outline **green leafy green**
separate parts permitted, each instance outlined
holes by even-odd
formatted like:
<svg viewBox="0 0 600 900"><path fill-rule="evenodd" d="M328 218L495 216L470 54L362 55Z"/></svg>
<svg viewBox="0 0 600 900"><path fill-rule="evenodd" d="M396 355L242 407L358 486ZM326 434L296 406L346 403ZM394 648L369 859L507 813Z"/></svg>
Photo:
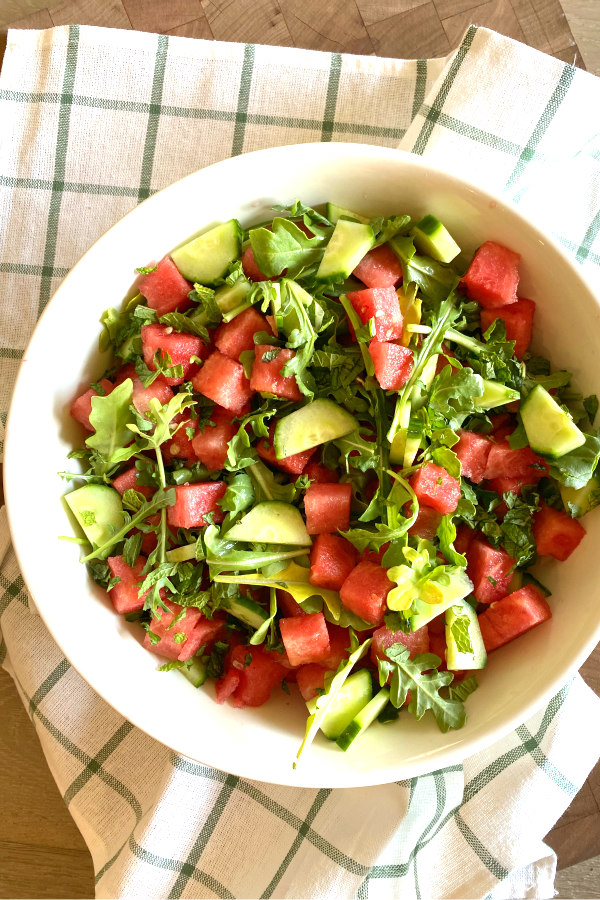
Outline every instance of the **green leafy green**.
<svg viewBox="0 0 600 900"><path fill-rule="evenodd" d="M143 275L147 275L152 273L156 271L158 267L158 263L151 266L147 266L137 267L135 271Z"/></svg>
<svg viewBox="0 0 600 900"><path fill-rule="evenodd" d="M565 486L578 489L585 486L595 472L600 456L600 437L592 434L585 434L585 444L556 460L552 461L550 469L550 474Z"/></svg>
<svg viewBox="0 0 600 900"><path fill-rule="evenodd" d="M473 653L473 646L470 634L470 618L466 615L460 615L462 607L454 607L455 616L450 627L451 634L456 644L458 652L463 653Z"/></svg>
<svg viewBox="0 0 600 900"><path fill-rule="evenodd" d="M175 492L173 488L166 489L158 489L155 493L132 517L129 522L92 552L82 559L82 562L101 558L106 556L111 548L124 539L128 532L133 528L137 526L150 516L168 506L174 505L175 501Z"/></svg>
<svg viewBox="0 0 600 900"><path fill-rule="evenodd" d="M448 692L450 700L456 700L464 702L468 696L478 688L477 676L473 675L469 677L449 686Z"/></svg>
<svg viewBox="0 0 600 900"><path fill-rule="evenodd" d="M324 239L319 234L309 238L296 224L286 218L274 217L271 230L263 227L251 229L249 235L256 264L262 273L270 278L277 277L286 269L291 276L307 265L317 262L324 252Z"/></svg>
<svg viewBox="0 0 600 900"><path fill-rule="evenodd" d="M98 396L92 397L91 404L90 423L95 433L86 439L86 446L93 450L93 466L96 474L105 474L118 463L128 458L130 454L125 445L132 439L129 427L134 419L130 408L133 390L132 380L128 378L114 388L111 393L103 397Z"/></svg>
<svg viewBox="0 0 600 900"><path fill-rule="evenodd" d="M188 333L200 337L204 342L209 342L209 335L207 329L195 318L179 312L172 312L164 315L159 318L159 323L168 326L179 332Z"/></svg>
<svg viewBox="0 0 600 900"><path fill-rule="evenodd" d="M397 235L390 240L390 245L400 260L403 271L403 284L407 285L412 282L416 283L424 295L432 302L437 304L446 299L458 284L459 278L453 268L444 265L428 257L417 254L412 237Z"/></svg>

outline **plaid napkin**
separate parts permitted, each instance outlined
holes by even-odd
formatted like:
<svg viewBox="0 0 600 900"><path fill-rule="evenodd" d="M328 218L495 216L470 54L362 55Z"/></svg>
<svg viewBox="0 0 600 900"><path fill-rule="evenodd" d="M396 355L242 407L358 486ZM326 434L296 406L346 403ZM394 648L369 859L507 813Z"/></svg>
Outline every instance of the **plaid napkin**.
<svg viewBox="0 0 600 900"><path fill-rule="evenodd" d="M2 427L18 363L38 316L62 278L93 241L140 200L193 170L230 155L269 146L316 140L360 141L413 150L505 194L543 222L594 276L600 262L600 147L591 110L600 108L600 83L594 77L486 30L470 27L458 51L446 60L404 61L205 41L73 26L44 32L11 32L0 82L0 403ZM68 664L46 630L26 592L0 518L0 661L13 676L38 732L51 770L93 856L98 897L403 897L519 898L552 896L556 859L542 839L566 808L600 755L597 725L600 702L577 676L543 710L495 746L448 769L389 786L333 791L278 787L229 776L176 755L140 732L106 705Z"/></svg>

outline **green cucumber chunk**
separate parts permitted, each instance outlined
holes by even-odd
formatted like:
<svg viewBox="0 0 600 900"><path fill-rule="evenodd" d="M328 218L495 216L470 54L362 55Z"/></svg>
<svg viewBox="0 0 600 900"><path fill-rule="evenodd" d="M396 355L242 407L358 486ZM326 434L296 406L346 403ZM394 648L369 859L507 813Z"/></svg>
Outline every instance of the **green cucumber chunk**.
<svg viewBox="0 0 600 900"><path fill-rule="evenodd" d="M369 225L344 219L339 219L328 243L315 277L317 281L326 282L341 281L349 276L374 243L374 232Z"/></svg>
<svg viewBox="0 0 600 900"><path fill-rule="evenodd" d="M364 224L368 224L369 219L352 211L343 208L332 203L328 202L326 208L326 218L334 225L341 219L349 219Z"/></svg>
<svg viewBox="0 0 600 900"><path fill-rule="evenodd" d="M273 445L277 459L282 459L319 445L343 437L358 428L358 422L352 415L329 399L318 399L278 420L275 430Z"/></svg>
<svg viewBox="0 0 600 900"><path fill-rule="evenodd" d="M465 601L453 605L446 610L445 617L446 623L445 630L447 647L446 652L446 663L449 671L479 669L486 665L487 656L476 613L472 606ZM466 630L466 637L472 646L470 651L460 650L453 629L457 629L459 621Z"/></svg>
<svg viewBox="0 0 600 900"><path fill-rule="evenodd" d="M600 481L597 476L593 476L582 488L577 489L560 484L558 485L563 503L566 509L572 517L579 518L600 504Z"/></svg>
<svg viewBox="0 0 600 900"><path fill-rule="evenodd" d="M176 563L188 561L196 561L197 542L192 542L192 543L178 547L168 551L166 554L167 561L171 563Z"/></svg>
<svg viewBox="0 0 600 900"><path fill-rule="evenodd" d="M245 624L252 628L256 629L260 628L269 617L267 611L252 599L241 595L233 598L227 598L222 601L222 608Z"/></svg>
<svg viewBox="0 0 600 900"><path fill-rule="evenodd" d="M123 527L124 519L121 495L117 490L107 485L89 484L79 488L65 495L64 499L78 522L87 538L93 546L100 546L110 539L112 535Z"/></svg>
<svg viewBox="0 0 600 900"><path fill-rule="evenodd" d="M370 701L372 697L372 680L369 670L361 669L349 675L336 695L330 702L320 727L324 735L331 740L336 740L346 729L355 717ZM317 698L307 701L307 707L311 715L315 712Z"/></svg>
<svg viewBox="0 0 600 900"><path fill-rule="evenodd" d="M280 501L264 501L255 506L227 531L225 536L227 540L240 541L255 543L271 543L310 546L312 542L307 532L305 523L299 510L290 504Z"/></svg>
<svg viewBox="0 0 600 900"><path fill-rule="evenodd" d="M389 688L383 687L359 712L344 731L337 739L337 744L342 750L346 751L356 739L361 734L374 722L384 709L389 700L390 694Z"/></svg>
<svg viewBox="0 0 600 900"><path fill-rule="evenodd" d="M460 252L460 248L442 223L434 215L427 215L413 227L411 234L416 248L421 252L442 263L450 263Z"/></svg>
<svg viewBox="0 0 600 900"><path fill-rule="evenodd" d="M206 680L208 674L207 670L208 666L208 662L202 657L194 657L191 662L191 666L184 665L179 671L191 682L193 686L197 688L203 685Z"/></svg>
<svg viewBox="0 0 600 900"><path fill-rule="evenodd" d="M216 226L173 251L170 256L183 277L190 281L208 285L213 284L225 274L230 263L239 257L241 248L242 231L237 219L233 219Z"/></svg>
<svg viewBox="0 0 600 900"><path fill-rule="evenodd" d="M520 399L520 393L517 391L497 382L482 379L483 385L483 392L481 396L473 398L473 405L479 409L491 409Z"/></svg>
<svg viewBox="0 0 600 900"><path fill-rule="evenodd" d="M521 416L529 444L535 452L555 459L561 457L585 443L585 436L575 424L567 412L563 410L555 400L543 386L538 384L521 404Z"/></svg>
<svg viewBox="0 0 600 900"><path fill-rule="evenodd" d="M248 300L248 298L253 286L251 282L244 278L240 278L232 285L224 285L215 292L215 300L225 322L229 322L237 315L242 312L251 305Z"/></svg>

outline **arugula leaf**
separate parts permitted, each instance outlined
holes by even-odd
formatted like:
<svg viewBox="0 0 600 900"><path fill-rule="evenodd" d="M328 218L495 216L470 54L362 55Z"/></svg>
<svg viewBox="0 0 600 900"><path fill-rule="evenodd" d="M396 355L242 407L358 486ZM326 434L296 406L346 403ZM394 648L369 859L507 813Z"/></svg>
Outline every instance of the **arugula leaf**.
<svg viewBox="0 0 600 900"><path fill-rule="evenodd" d="M135 362L136 373L145 387L149 387L156 379L160 375L169 378L183 378L183 366L180 364L176 365L172 365L170 354L166 351L163 352L160 348L155 351L152 363L154 367L153 370L149 368L142 357L138 357Z"/></svg>
<svg viewBox="0 0 600 900"><path fill-rule="evenodd" d="M440 694L440 690L451 683L453 676L450 672L436 670L441 660L433 654L420 654L411 660L409 648L398 642L385 650L387 659L378 661L380 686L385 685L391 674L390 693L390 700L397 709L405 703L409 690L411 694L408 710L419 721L427 710L431 710L440 730L444 733L451 729L459 729L465 724L466 714L462 702L457 699L446 699Z"/></svg>
<svg viewBox="0 0 600 900"><path fill-rule="evenodd" d="M411 223L411 217L407 215L398 215L400 216L380 217L372 218L369 223L375 235L375 241L373 246L376 247L388 242L397 235L404 233L406 235Z"/></svg>
<svg viewBox="0 0 600 900"><path fill-rule="evenodd" d="M582 402L590 423L593 427L595 417L596 417L598 411L599 405L598 397L595 395L590 395L585 397Z"/></svg>
<svg viewBox="0 0 600 900"><path fill-rule="evenodd" d="M341 663L331 681L325 693L319 696L316 701L315 711L307 718L305 735L297 754L297 762L300 758L303 752L313 741L327 713L330 704L339 692L354 666L366 653L373 639L369 638L362 643L349 655L348 659ZM293 766L296 767L296 761Z"/></svg>
<svg viewBox="0 0 600 900"><path fill-rule="evenodd" d="M595 434L585 434L585 444L556 460L551 461L550 475L566 486L578 489L585 486L594 474L600 458L600 438Z"/></svg>
<svg viewBox="0 0 600 900"><path fill-rule="evenodd" d="M428 257L417 254L412 237L398 235L390 240L390 245L400 260L403 271L403 284L407 285L412 282L416 283L421 291L432 303L437 304L446 299L458 284L460 279L454 270Z"/></svg>
<svg viewBox="0 0 600 900"><path fill-rule="evenodd" d="M129 428L133 418L130 408L133 392L132 380L127 378L106 396L93 396L91 402L90 423L95 433L86 439L86 445L94 451L93 464L95 473L102 475L106 473L117 463L129 457L129 453L124 449L131 439Z"/></svg>
<svg viewBox="0 0 600 900"><path fill-rule="evenodd" d="M137 526L150 516L168 506L174 505L176 497L174 488L164 489L160 488L155 493L133 516L120 530L116 532L106 541L81 560L83 562L100 558L105 557L110 549L122 540L132 528Z"/></svg>
<svg viewBox="0 0 600 900"><path fill-rule="evenodd" d="M291 503L294 499L297 492L293 483L281 484L277 482L273 473L263 462L257 461L248 466L248 472L252 479L254 486L255 497L257 503L269 500L279 500L284 502Z"/></svg>
<svg viewBox="0 0 600 900"><path fill-rule="evenodd" d="M200 312L194 313L194 318L198 318L200 324L209 327L214 327L221 323L222 317L221 311L216 301L214 290L198 283L194 283L194 288L189 294L189 299L198 304Z"/></svg>
<svg viewBox="0 0 600 900"><path fill-rule="evenodd" d="M258 268L269 278L277 277L287 268L289 276L295 274L303 267L319 261L324 251L324 238L316 235L310 238L296 225L288 219L274 217L271 230L263 227L251 229L249 233L250 241Z"/></svg>
<svg viewBox="0 0 600 900"><path fill-rule="evenodd" d="M243 472L234 476L229 482L224 496L220 501L220 508L231 514L227 518L227 525L232 524L242 511L246 509L252 505L254 501L254 491L251 478L248 474Z"/></svg>
<svg viewBox="0 0 600 900"><path fill-rule="evenodd" d="M460 428L468 415L476 410L474 399L483 395L483 384L481 376L475 374L471 368L462 368L457 371L451 366L447 364L434 379L429 392L427 404L429 410L433 410L444 418L452 430Z"/></svg>
<svg viewBox="0 0 600 900"><path fill-rule="evenodd" d="M364 472L370 469L376 469L378 465L377 450L377 445L375 441L375 435L366 428L360 427L344 437L332 442L340 452L345 463L346 471L357 469ZM361 436L361 431L373 439ZM356 455L352 454L357 451Z"/></svg>
<svg viewBox="0 0 600 900"><path fill-rule="evenodd" d="M454 541L456 538L456 528L451 515L444 515L441 520L436 533L439 543L439 550L445 558L451 565L466 568L467 562L466 557L455 550L454 545Z"/></svg>
<svg viewBox="0 0 600 900"><path fill-rule="evenodd" d="M263 643L267 635L268 631L274 628L274 621L277 611L277 606L276 589L272 587L270 589L270 603L269 616L259 628L255 632L249 640L249 644L254 646Z"/></svg>
<svg viewBox="0 0 600 900"><path fill-rule="evenodd" d="M448 692L450 700L456 700L464 702L466 698L478 688L477 676L473 675L469 677L449 686Z"/></svg>
<svg viewBox="0 0 600 900"><path fill-rule="evenodd" d="M257 550L249 551L236 549L240 544L229 539L226 534L222 538L216 525L208 525L204 533L204 543L206 551L206 558L211 570L211 576L214 581L227 582L227 577L220 577L219 573L224 570L229 571L233 570L258 569L276 564L280 569L284 569L286 561L306 554L306 548L300 548L295 550L281 549L274 545L270 545L268 550ZM236 583L246 583L241 576L232 576Z"/></svg>
<svg viewBox="0 0 600 900"><path fill-rule="evenodd" d="M179 423L172 428L172 421L174 417L184 410L194 405L193 399L188 392L181 392L174 395L167 404L161 405L157 398L151 398L145 418L155 426L151 434L141 429L138 425L128 424L129 430L139 436L144 443L138 445L140 450L158 450L161 444L171 439L183 423Z"/></svg>

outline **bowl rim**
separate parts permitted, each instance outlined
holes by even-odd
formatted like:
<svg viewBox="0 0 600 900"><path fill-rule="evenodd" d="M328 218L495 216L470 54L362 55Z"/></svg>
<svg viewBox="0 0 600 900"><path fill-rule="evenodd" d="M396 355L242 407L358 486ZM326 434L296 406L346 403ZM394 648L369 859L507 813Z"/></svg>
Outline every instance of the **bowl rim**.
<svg viewBox="0 0 600 900"><path fill-rule="evenodd" d="M598 303L594 288L572 258L553 237L545 233L515 205L498 195L451 172L437 161L432 163L425 157L399 149L352 142L308 142L260 149L216 162L194 171L157 191L119 219L97 238L77 261L56 289L35 325L18 368L6 422L3 472L4 492L10 538L25 586L50 634L70 664L98 696L141 731L178 754L178 748L155 734L148 725L138 722L135 709L120 705L117 698L108 699L105 688L92 683L79 666L75 665L61 644L60 633L46 620L43 603L39 606L29 584L26 541L10 511L18 504L17 479L18 468L17 431L13 437L13 414L29 349L56 296L68 289L71 276L96 246L125 221L141 216L156 199L177 185L193 181L200 174L247 165L248 158L280 157L301 151L315 155L315 165L328 156L338 156L349 159L367 156L377 159L402 162L424 172L433 172L447 179L456 190L476 193L484 200L518 219L540 243L547 245L567 266L578 285ZM462 743L436 751L432 760L427 753L417 760L398 763L398 775L381 777L352 772L352 781L336 787L361 787L390 783L398 778L410 778L454 765L496 743L533 715L555 695L578 671L600 640L600 618L596 628L592 629L571 660L558 668L553 677L526 703L499 723L490 724L484 733L470 737L467 753ZM331 787L327 782L312 778L310 784L292 776L287 779L274 778L267 783L290 786ZM230 767L220 770L245 778L253 778L241 765L239 772ZM219 770L218 764L193 756L200 763Z"/></svg>

